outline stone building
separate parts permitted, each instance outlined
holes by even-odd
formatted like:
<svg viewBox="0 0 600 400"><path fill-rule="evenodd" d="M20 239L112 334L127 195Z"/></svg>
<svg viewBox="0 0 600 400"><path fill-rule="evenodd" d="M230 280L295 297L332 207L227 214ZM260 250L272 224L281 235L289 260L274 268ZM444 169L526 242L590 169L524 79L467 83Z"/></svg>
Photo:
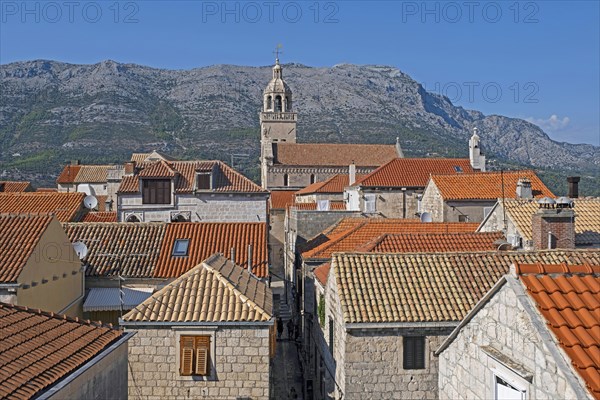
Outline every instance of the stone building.
<svg viewBox="0 0 600 400"><path fill-rule="evenodd" d="M366 254L338 253L334 254L324 292L324 305L305 311L313 317L308 317L311 334L305 340L311 347L304 358L305 374L315 391L314 398L355 399L436 399L442 386L438 386L438 365L443 365L434 353L461 321L509 269L513 262L583 264L597 265L600 260L599 251L574 251L433 253L389 254ZM459 389L448 398L491 398L488 396L467 396L468 391ZM322 318L315 316L321 307L324 311ZM450 365L445 373L452 374L453 370ZM463 384L468 386L470 381L467 376ZM468 373L475 373L477 369L471 368Z"/></svg>
<svg viewBox="0 0 600 400"><path fill-rule="evenodd" d="M63 168L57 179L57 188L59 192L79 192L97 197L99 210L104 211L111 211L116 210L117 195L117 191L124 172L124 167L121 165L81 165L79 160L75 160Z"/></svg>
<svg viewBox="0 0 600 400"><path fill-rule="evenodd" d="M53 216L47 215L0 215L0 302L40 309L80 318L85 291L84 273L86 269L79 259L61 225Z"/></svg>
<svg viewBox="0 0 600 400"><path fill-rule="evenodd" d="M356 173L363 174L373 171L377 167L394 158L403 157L402 151L398 141L395 145L357 144L296 143L298 114L294 111L292 91L283 78L283 68L276 59L272 79L263 92L263 107L260 114L261 162L261 180L263 188L273 190L301 189L316 182L323 181L337 174L347 173L350 164L356 164Z"/></svg>
<svg viewBox="0 0 600 400"><path fill-rule="evenodd" d="M598 352L600 345L598 314L600 310L600 267L597 263L583 266L571 265L517 264L512 266L509 274L502 277L471 311L437 351L439 358L439 399L478 398L492 398L532 400L553 398L570 399L600 399L600 358Z"/></svg>
<svg viewBox="0 0 600 400"><path fill-rule="evenodd" d="M0 303L0 364L2 368L0 379L0 397L4 399L105 399L115 400L127 398L127 342L132 335L97 322L86 321L51 312L25 307Z"/></svg>
<svg viewBox="0 0 600 400"><path fill-rule="evenodd" d="M154 161L148 161L138 164L134 160L125 165L125 173L118 190L118 221L132 222L265 222L267 218L267 201L269 193L235 170L220 161L166 161L161 159Z"/></svg>
<svg viewBox="0 0 600 400"><path fill-rule="evenodd" d="M272 294L267 285L221 255L214 255L169 284L123 317L121 323L127 330L136 332L129 345L129 399L148 399L179 398L270 399L270 358L274 353L275 334L272 313Z"/></svg>
<svg viewBox="0 0 600 400"><path fill-rule="evenodd" d="M491 211L481 224L479 231L486 232L502 230L506 233L506 239L512 246L526 250L532 250L536 247L533 238L533 224L539 222L537 231L543 233L537 237L541 242L542 236L547 237L549 231L556 237L557 229L544 229L539 224L540 220L532 220L539 208L539 204L532 199L505 199L504 201L500 200L496 203ZM560 209L554 212L554 217L561 215L566 217L562 219L565 224L574 224L574 247L579 248L600 248L600 199L596 198L588 199L581 199L569 200L573 210L564 210ZM550 244L556 247L562 247L566 245L572 247L571 243L555 240ZM538 246L544 246L539 242ZM549 212L551 218L553 213ZM547 238L545 245L547 249Z"/></svg>
<svg viewBox="0 0 600 400"><path fill-rule="evenodd" d="M269 275L267 245L267 223L147 223L143 224L121 223L80 223L64 225L70 240L84 242L88 248L88 253L83 260L86 267L86 297L83 306L84 316L89 319L100 320L117 324L122 311L127 312L142 302L154 292L185 273L199 264L214 253L225 254L236 262L252 272L257 278L266 280ZM125 291L124 303L121 307L119 290L120 285Z"/></svg>
<svg viewBox="0 0 600 400"><path fill-rule="evenodd" d="M471 222L482 222L491 211L498 200L503 198L522 199L539 199L545 197L554 197L554 195L537 176L534 171L528 170L521 171L504 171L486 172L470 174L432 175L422 196L421 205L422 211L430 214L433 221L440 222L466 221Z"/></svg>
<svg viewBox="0 0 600 400"><path fill-rule="evenodd" d="M345 188L344 199L347 209L381 216L387 218L412 218L419 217L421 213L421 199L424 190L432 174L453 174L472 173L476 171L471 166L470 159L422 158L396 158L383 165L374 171Z"/></svg>

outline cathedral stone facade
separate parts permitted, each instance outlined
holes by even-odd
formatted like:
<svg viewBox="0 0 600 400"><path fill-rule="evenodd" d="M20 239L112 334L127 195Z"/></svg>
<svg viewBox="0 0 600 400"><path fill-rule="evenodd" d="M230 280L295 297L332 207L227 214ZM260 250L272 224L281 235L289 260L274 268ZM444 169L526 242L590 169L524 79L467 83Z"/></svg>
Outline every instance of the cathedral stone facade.
<svg viewBox="0 0 600 400"><path fill-rule="evenodd" d="M292 91L283 78L283 69L276 58L272 79L264 90L263 101L263 109L260 114L261 144L261 180L263 188L271 190L297 190L319 181L323 181L335 175L348 173L350 164L355 164L357 174L367 174L386 162L403 155L398 140L395 145L355 144L297 143L297 127L298 114L293 111Z"/></svg>

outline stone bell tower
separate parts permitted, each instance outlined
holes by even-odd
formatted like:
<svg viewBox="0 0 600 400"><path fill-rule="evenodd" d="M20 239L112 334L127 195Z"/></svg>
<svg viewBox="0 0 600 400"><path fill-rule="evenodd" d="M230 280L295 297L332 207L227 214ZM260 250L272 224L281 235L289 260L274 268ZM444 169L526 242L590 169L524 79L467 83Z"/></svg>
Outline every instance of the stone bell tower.
<svg viewBox="0 0 600 400"><path fill-rule="evenodd" d="M275 64L272 70L273 76L263 93L263 108L260 114L261 144L261 170L262 186L266 188L268 167L273 165L274 152L273 145L280 142L296 143L296 135L297 113L293 112L292 101L292 91L283 79L282 72L282 67L279 63L279 48L276 52L276 59Z"/></svg>

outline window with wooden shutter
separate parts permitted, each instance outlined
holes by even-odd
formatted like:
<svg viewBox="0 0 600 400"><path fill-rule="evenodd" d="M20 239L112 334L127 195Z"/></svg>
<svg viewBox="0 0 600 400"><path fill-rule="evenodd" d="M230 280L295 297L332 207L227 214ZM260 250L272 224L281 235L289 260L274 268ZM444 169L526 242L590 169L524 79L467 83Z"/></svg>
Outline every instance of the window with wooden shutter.
<svg viewBox="0 0 600 400"><path fill-rule="evenodd" d="M206 376L210 374L210 336L180 336L180 374L186 376L194 375L199 376Z"/></svg>
<svg viewBox="0 0 600 400"><path fill-rule="evenodd" d="M403 369L425 369L425 336L407 336L403 338Z"/></svg>
<svg viewBox="0 0 600 400"><path fill-rule="evenodd" d="M142 204L171 204L171 179L142 179Z"/></svg>

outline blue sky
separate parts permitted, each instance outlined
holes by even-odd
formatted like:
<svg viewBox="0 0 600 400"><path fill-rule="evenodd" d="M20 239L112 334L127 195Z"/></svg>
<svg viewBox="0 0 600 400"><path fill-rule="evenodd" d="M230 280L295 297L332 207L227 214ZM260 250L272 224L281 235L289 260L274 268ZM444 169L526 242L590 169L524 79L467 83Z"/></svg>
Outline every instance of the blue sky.
<svg viewBox="0 0 600 400"><path fill-rule="evenodd" d="M284 44L283 62L296 62L313 66L330 66L341 63L392 65L409 74L429 90L447 95L456 104L488 114L498 114L528 119L540 125L554 140L600 145L600 9L598 1L563 2L559 1L393 1L373 2L351 1L142 1L0 1L0 63L36 59L49 59L77 63L93 63L107 59L173 69L186 69L215 64L266 65L271 64L276 43Z"/></svg>

